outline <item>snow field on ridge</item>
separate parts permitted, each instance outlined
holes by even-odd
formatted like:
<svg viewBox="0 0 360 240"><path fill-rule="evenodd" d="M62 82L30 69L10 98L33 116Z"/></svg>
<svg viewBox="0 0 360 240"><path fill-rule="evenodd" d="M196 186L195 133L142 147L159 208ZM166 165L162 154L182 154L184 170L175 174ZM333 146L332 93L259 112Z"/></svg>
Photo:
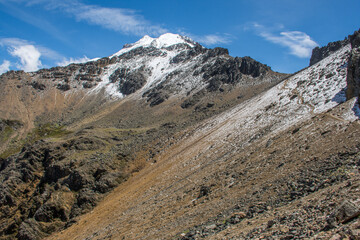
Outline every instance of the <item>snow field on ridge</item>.
<svg viewBox="0 0 360 240"><path fill-rule="evenodd" d="M241 148L249 144L253 141L267 134L273 135L292 126L301 121L305 121L315 114L323 113L345 101L345 94L347 71L342 66L347 62L350 49L350 45L347 45L325 59L318 63L281 82L281 83L256 97L244 102L223 114L215 117L207 121L198 127L194 135L195 138L213 131L206 137L206 141L211 142L215 148L221 146L223 152L229 151L225 148ZM354 115L354 109L348 108L349 114L344 120L355 120L359 118ZM211 130L218 126L215 131Z"/></svg>
<svg viewBox="0 0 360 240"><path fill-rule="evenodd" d="M135 93L143 95L142 94L147 90L157 85L166 80L166 77L171 73L173 73L178 70L180 73L185 72L196 64L196 58L186 63L179 64L171 63L171 59L183 51L182 49L169 50L165 49L158 49L163 53L159 56L136 56L132 59L128 60L126 59L122 59L117 63L109 65L101 77L101 82L93 89L89 92L96 93L104 88L108 96L115 98L123 98L124 96L118 89L118 83L111 83L109 77L119 68L126 68L131 71L135 71L145 66L145 71L149 74L146 79L147 81L143 87ZM188 75L185 77L176 77L169 81L177 85L177 92L186 92L195 88L200 88L204 86L201 82L201 76Z"/></svg>
<svg viewBox="0 0 360 240"><path fill-rule="evenodd" d="M141 47L148 47L152 46L161 49L159 48L164 48L177 44L183 43L187 44L192 47L194 47L194 44L188 43L190 42L185 41L186 38L179 35L178 34L166 33L157 38L153 38L147 35L146 35L141 39L133 44L124 45L126 46L118 52L109 57L119 56L136 48Z"/></svg>

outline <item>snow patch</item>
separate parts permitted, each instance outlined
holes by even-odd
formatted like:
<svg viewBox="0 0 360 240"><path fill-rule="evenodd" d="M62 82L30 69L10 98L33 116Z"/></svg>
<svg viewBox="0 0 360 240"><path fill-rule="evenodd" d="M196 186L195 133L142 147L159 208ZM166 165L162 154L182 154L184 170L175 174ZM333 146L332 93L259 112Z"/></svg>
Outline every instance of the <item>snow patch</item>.
<svg viewBox="0 0 360 240"><path fill-rule="evenodd" d="M105 71L101 77L101 80L96 87L89 91L89 94L93 93L97 94L98 93L104 88L109 97L114 97L112 98L120 99L124 97L122 93L119 91L119 87L117 84L113 83L111 83L109 77L115 72L118 67L118 65L116 64L108 66L108 67Z"/></svg>
<svg viewBox="0 0 360 240"><path fill-rule="evenodd" d="M162 48L170 47L170 46L183 43L188 45L192 47L196 46L195 45L192 40L186 37L181 36L181 35L169 33L167 33L162 35L158 38L153 38L147 35L135 43L133 44L129 44L125 45L123 49L109 57L111 58L115 56L119 56L134 49L141 47L153 47L161 49Z"/></svg>
<svg viewBox="0 0 360 240"><path fill-rule="evenodd" d="M347 73L346 69L340 67L346 63L350 50L350 45L348 45L316 64L285 80L281 83L267 91L237 106L233 109L211 119L202 124L197 130L194 136L196 138L211 131L213 133L206 137L207 141L220 146L231 146L236 142L236 148L241 148L264 136L275 134L308 119L317 114L325 112L345 101L344 95ZM349 109L352 115L348 117L351 120L355 120L355 116L360 116L359 106L354 102ZM229 151L229 149L224 149L224 151Z"/></svg>
<svg viewBox="0 0 360 240"><path fill-rule="evenodd" d="M122 54L138 47L146 47L153 46L157 48L156 54L139 54L130 59L124 58L119 58L117 62L107 66L101 78L102 81L89 93L97 93L103 89L111 98L122 98L125 96L119 92L119 82L112 83L109 78L118 68L129 69L130 72L135 71L141 68L146 76L146 82L144 86L134 94L140 96L145 92L150 89L165 81L170 87L174 88L174 94L179 93L184 93L196 88L204 87L205 82L201 81L201 76L193 76L187 72L193 71L195 64L199 61L198 56L180 64L176 64L171 62L172 59L179 54L184 52L183 48L166 49L169 46L180 43L185 43L192 47L195 46L186 38L176 34L165 34L156 39L146 36L134 44L126 46L118 54Z"/></svg>

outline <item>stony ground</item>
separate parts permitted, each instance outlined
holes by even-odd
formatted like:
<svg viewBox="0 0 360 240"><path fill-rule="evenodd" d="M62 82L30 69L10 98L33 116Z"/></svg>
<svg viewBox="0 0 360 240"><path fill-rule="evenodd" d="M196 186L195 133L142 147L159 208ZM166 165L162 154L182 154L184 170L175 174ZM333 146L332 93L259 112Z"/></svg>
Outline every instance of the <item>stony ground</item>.
<svg viewBox="0 0 360 240"><path fill-rule="evenodd" d="M127 100L102 103L100 95L85 105L85 100L78 101L84 95L70 96L67 103L63 95L57 96L52 94L54 90L46 93L27 85L18 88L13 86L16 79L8 79L7 89L15 95L14 107L9 113L18 108L30 110L18 112L20 118L24 116L24 122L1 120L1 135L0 148L4 147L0 157L1 184L0 203L0 238L9 239L17 238L24 239L39 239L73 224L79 216L91 210L103 197L108 192L144 167L147 163L157 161L153 159L166 145L170 144L172 136L193 124L220 113L270 87L275 83L260 84L256 86L251 86L252 91L233 86L223 91L211 92L203 91L190 106L182 107L183 98L171 99L161 105L151 107L147 102L131 97ZM47 119L58 119L54 115L63 115L64 119L47 123ZM26 73L11 73L4 78L16 75L20 78ZM5 102L10 101L3 96ZM45 105L41 103L46 98ZM68 112L69 107L74 109ZM27 98L33 98L32 102Z"/></svg>
<svg viewBox="0 0 360 240"><path fill-rule="evenodd" d="M172 144L160 154L155 163L148 166L111 193L100 205L64 232L54 235L49 239L176 239L252 239L259 238L276 239L329 238L333 236L346 236L350 239L356 239L358 224L355 218L344 221L341 217L329 222L327 219L346 201L358 207L359 168L360 126L358 121L351 122L340 118L349 106L343 104L333 110L312 118L278 134L265 137L246 147L241 150L229 151L229 146L212 144L207 141L215 133L211 131L198 135L196 130L184 133L185 138ZM233 150L240 143L234 142ZM221 149L227 149L225 154Z"/></svg>
<svg viewBox="0 0 360 240"><path fill-rule="evenodd" d="M357 99L358 87L348 76L357 77L358 54L356 49L347 45L324 60L294 75L267 91L285 75L272 72L266 67L249 58L230 58L223 49L205 50L197 49L203 64L212 58L211 62L193 73L195 77L201 73L207 87L184 95L170 96L172 77L142 95L136 91L138 79L149 73L140 69L128 76L125 71L111 68L111 82L127 77L130 85L122 86L122 91L133 94L120 101L107 101L104 90L94 97L89 97L89 89L100 85L97 73L101 66L115 63L104 59L95 64L73 65L67 67L41 71L37 74L13 72L3 75L0 84L8 94L0 96L0 102L14 102L12 106L0 105L1 146L11 146L2 152L0 158L0 238L5 239L278 239L358 239L360 225L358 221L359 214L360 112ZM193 53L189 51L175 58L174 63L189 62ZM157 49L133 52L126 58L141 57ZM9 121L11 117L24 121ZM120 58L113 61L124 61Z"/></svg>

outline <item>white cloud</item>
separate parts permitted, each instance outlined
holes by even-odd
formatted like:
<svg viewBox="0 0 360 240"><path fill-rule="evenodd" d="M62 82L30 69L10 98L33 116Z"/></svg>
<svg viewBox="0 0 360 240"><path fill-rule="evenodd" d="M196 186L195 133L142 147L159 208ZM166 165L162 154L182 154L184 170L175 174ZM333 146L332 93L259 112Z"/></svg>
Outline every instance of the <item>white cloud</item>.
<svg viewBox="0 0 360 240"><path fill-rule="evenodd" d="M303 32L297 31L283 31L278 34L273 33L260 24L254 23L253 26L259 35L268 41L289 48L291 54L301 58L306 58L311 56L312 49L319 45L314 41L312 40L310 36Z"/></svg>
<svg viewBox="0 0 360 240"><path fill-rule="evenodd" d="M120 8L115 8L103 7L95 5L86 4L78 0L7 0L16 3L23 3L27 6L37 5L41 5L46 9L50 11L59 10L68 14L69 16L73 17L78 21L83 21L89 24L100 26L100 27L125 34L140 36L149 35L155 37L170 31L162 25L154 24L147 20L135 10ZM207 45L226 44L231 42L231 36L227 34L212 34L201 36L202 35L185 34L180 30L180 34L188 36L196 41ZM27 22L33 22L34 19L26 18L32 20Z"/></svg>
<svg viewBox="0 0 360 240"><path fill-rule="evenodd" d="M8 53L14 57L19 58L20 62L17 64L13 64L19 69L26 71L35 71L42 67L44 67L41 62L40 58L45 59L57 60L65 58L62 55L55 51L45 47L38 45L26 40L15 38L0 38L0 46L7 48Z"/></svg>
<svg viewBox="0 0 360 240"><path fill-rule="evenodd" d="M42 65L40 59L41 54L38 50L34 45L22 45L24 46L13 47L13 49L10 49L9 52L12 56L19 57L20 59L21 65L18 65L18 69L19 68L27 72L35 71L39 69Z"/></svg>
<svg viewBox="0 0 360 240"><path fill-rule="evenodd" d="M167 30L161 26L153 25L146 21L142 16L136 15L134 11L124 9L116 8L107 8L96 6L89 5L85 5L81 4L79 8L74 9L66 9L75 15L76 19L80 21L83 20L88 22L88 23L100 26L104 28L120 32L127 34L132 34L142 36L147 34L152 35L159 35L167 32Z"/></svg>
<svg viewBox="0 0 360 240"><path fill-rule="evenodd" d="M24 2L28 5L42 4L47 10L62 10L79 21L84 21L90 24L99 26L107 29L126 34L141 36L146 35L150 35L157 36L167 32L167 29L159 25L153 24L137 13L133 10L120 8L110 8L93 5L88 5L76 0L69 1L69 0L16 0L19 2Z"/></svg>
<svg viewBox="0 0 360 240"><path fill-rule="evenodd" d="M187 32L182 29L179 29L175 32L177 32L181 35L186 36L197 42L201 43L202 44L209 45L224 44L228 44L230 43L233 36L229 34L225 33L226 34L221 34L215 33L217 34L199 35L192 34L188 32Z"/></svg>
<svg viewBox="0 0 360 240"><path fill-rule="evenodd" d="M195 35L194 41L195 40L206 45L224 44L230 43L231 42L228 36L222 36L214 34L209 34L211 35L200 36L196 37Z"/></svg>
<svg viewBox="0 0 360 240"><path fill-rule="evenodd" d="M281 32L280 35L276 35L269 33L264 32L260 35L263 37L267 40L280 45L288 47L290 49L290 53L301 58L305 58L310 56L313 48L319 45L314 41L305 33L297 31L289 31L287 32Z"/></svg>
<svg viewBox="0 0 360 240"><path fill-rule="evenodd" d="M0 46L4 46L8 47L8 52L13 56L19 58L21 64L17 64L17 67L22 70L29 72L30 71L35 71L39 69L42 65L40 60L41 54L41 53L38 48L29 42L25 40L14 38L2 38L4 39L0 39Z"/></svg>
<svg viewBox="0 0 360 240"><path fill-rule="evenodd" d="M75 59L73 58L65 59L64 57L63 61L55 63L58 65L61 66L66 66L73 63L82 63L87 62L92 60L90 59L86 56L83 56L85 57Z"/></svg>
<svg viewBox="0 0 360 240"><path fill-rule="evenodd" d="M4 60L2 64L0 66L0 74L2 74L10 70L10 65L11 65L9 61L8 60Z"/></svg>
<svg viewBox="0 0 360 240"><path fill-rule="evenodd" d="M29 44L29 42L25 40L16 38L1 38L0 41L0 46L18 46L25 45Z"/></svg>
<svg viewBox="0 0 360 240"><path fill-rule="evenodd" d="M42 46L36 45L36 47L39 51L40 52L42 57L53 60L58 60L63 58L63 55L62 55L57 52L53 50Z"/></svg>

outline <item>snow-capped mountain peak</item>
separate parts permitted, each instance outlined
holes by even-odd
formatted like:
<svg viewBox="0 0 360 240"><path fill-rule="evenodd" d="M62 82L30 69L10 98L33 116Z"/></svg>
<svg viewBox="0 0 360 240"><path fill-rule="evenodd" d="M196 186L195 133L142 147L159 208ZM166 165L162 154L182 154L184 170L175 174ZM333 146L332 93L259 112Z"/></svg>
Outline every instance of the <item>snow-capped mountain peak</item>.
<svg viewBox="0 0 360 240"><path fill-rule="evenodd" d="M157 38L153 38L147 35L146 35L138 41L132 44L127 44L118 52L110 57L119 56L136 48L143 47L155 47L160 49L163 48L169 47L173 45L180 44L186 44L192 47L196 46L195 45L195 42L189 38L187 37L182 36L178 34L168 33L162 35Z"/></svg>

